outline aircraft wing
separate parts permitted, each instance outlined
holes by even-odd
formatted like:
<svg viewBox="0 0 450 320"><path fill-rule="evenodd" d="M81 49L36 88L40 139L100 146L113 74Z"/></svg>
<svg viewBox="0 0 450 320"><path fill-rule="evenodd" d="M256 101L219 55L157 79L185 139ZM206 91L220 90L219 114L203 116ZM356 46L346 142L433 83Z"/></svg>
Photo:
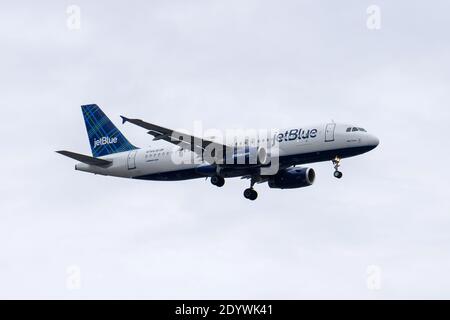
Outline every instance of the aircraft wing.
<svg viewBox="0 0 450 320"><path fill-rule="evenodd" d="M206 148L218 150L222 150L224 156L229 147L231 152L233 151L232 147L212 141L197 137L153 124L144 121L139 119L132 119L121 116L123 123L128 122L143 128L150 131L146 132L153 136L153 140L164 140L168 142L176 145L184 149L190 150L202 157L204 152Z"/></svg>

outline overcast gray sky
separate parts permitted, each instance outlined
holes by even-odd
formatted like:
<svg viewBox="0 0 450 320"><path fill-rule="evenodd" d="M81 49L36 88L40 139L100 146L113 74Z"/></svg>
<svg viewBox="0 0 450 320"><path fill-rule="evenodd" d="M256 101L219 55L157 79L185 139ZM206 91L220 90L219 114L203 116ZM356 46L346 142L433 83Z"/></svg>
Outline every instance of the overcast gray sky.
<svg viewBox="0 0 450 320"><path fill-rule="evenodd" d="M0 12L0 103L2 119L0 133L4 138L0 210L0 298L418 298L450 298L450 205L449 143L450 62L449 1L267 1L245 0L164 1L19 1L4 3ZM206 128L268 128L305 125L333 120L358 124L381 138L380 146L368 154L342 161L343 180L333 179L331 163L310 164L317 172L316 184L306 189L272 190L265 185L258 185L259 199L252 203L241 196L249 181L232 179L220 190L202 179L175 183L137 181L92 175L73 171L74 162L53 152L61 148L88 154L90 150L79 105L89 103L98 103L129 139L139 147L154 144L144 130L120 123L120 113L170 127L191 129L194 121L202 121ZM367 29L367 8L374 3L381 11L381 30ZM66 8L73 3L81 9L80 30L68 29ZM80 273L80 283L72 281Z"/></svg>

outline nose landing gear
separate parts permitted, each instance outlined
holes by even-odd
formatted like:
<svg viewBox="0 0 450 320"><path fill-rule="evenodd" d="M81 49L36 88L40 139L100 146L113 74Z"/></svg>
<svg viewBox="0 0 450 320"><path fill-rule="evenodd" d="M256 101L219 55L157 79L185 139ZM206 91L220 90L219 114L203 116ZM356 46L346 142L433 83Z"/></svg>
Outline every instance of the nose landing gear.
<svg viewBox="0 0 450 320"><path fill-rule="evenodd" d="M337 155L332 161L332 162L334 166L335 171L334 172L334 177L341 179L343 175L338 169L340 165L340 160L341 160Z"/></svg>
<svg viewBox="0 0 450 320"><path fill-rule="evenodd" d="M334 173L334 177L339 178L337 179L341 179L343 175L342 172L338 171L335 171Z"/></svg>

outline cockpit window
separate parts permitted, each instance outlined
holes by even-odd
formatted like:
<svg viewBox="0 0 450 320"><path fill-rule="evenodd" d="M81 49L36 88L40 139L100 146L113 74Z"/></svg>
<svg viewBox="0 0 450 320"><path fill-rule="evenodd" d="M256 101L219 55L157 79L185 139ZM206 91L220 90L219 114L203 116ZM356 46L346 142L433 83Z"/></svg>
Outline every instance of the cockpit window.
<svg viewBox="0 0 450 320"><path fill-rule="evenodd" d="M346 132L354 132L358 131L367 132L364 128L354 127L348 127L346 130Z"/></svg>

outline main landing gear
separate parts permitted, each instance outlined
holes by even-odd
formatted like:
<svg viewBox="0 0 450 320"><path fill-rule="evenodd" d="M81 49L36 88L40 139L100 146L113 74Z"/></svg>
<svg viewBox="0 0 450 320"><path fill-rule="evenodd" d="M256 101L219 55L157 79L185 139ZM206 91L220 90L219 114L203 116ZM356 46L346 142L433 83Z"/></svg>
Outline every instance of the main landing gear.
<svg viewBox="0 0 450 320"><path fill-rule="evenodd" d="M334 172L334 177L341 179L343 175L338 169L340 165L340 160L341 160L337 155L332 161L332 162L334 166L335 171Z"/></svg>
<svg viewBox="0 0 450 320"><path fill-rule="evenodd" d="M258 194L254 189L253 187L256 182L255 178L252 177L251 180L251 184L250 188L245 189L243 194L245 198L250 200L253 201L257 199L258 195Z"/></svg>
<svg viewBox="0 0 450 320"><path fill-rule="evenodd" d="M216 186L219 187L220 187L224 186L225 182L225 179L223 177L216 175L211 177L211 183Z"/></svg>

